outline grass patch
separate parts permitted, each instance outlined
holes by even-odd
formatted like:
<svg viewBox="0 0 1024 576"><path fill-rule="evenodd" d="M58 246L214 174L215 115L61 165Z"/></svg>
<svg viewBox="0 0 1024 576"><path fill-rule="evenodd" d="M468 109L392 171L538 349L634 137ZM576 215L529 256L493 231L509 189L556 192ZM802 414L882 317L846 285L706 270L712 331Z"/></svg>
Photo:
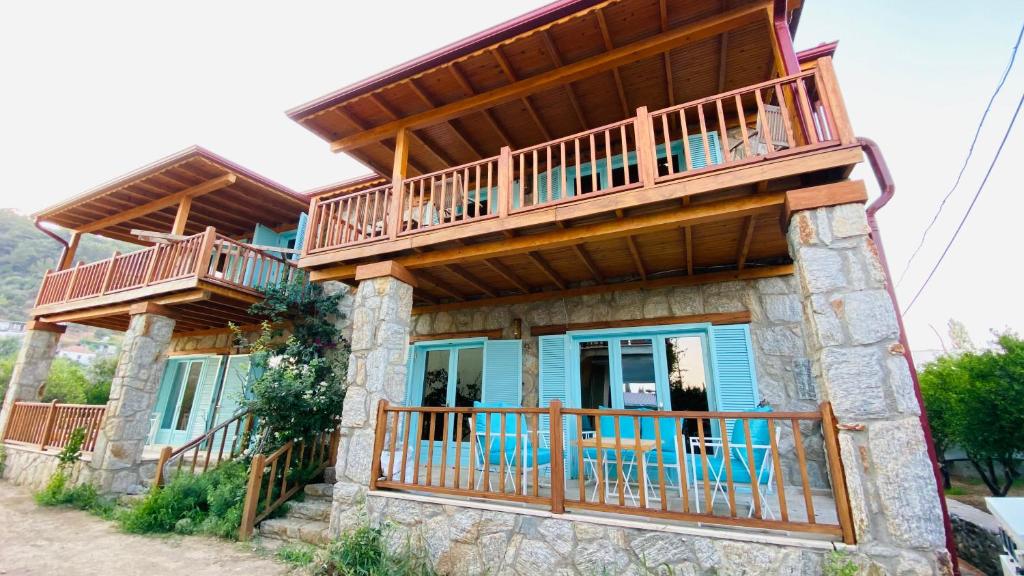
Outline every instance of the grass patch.
<svg viewBox="0 0 1024 576"><path fill-rule="evenodd" d="M952 486L945 490L945 494L949 496L963 496L969 493L963 487L956 486Z"/></svg>
<svg viewBox="0 0 1024 576"><path fill-rule="evenodd" d="M90 484L84 484L68 487L70 480L67 474L59 472L52 476L46 487L33 495L36 503L42 506L64 506L87 511L104 519L109 520L114 519L116 507L114 502L101 496L95 487Z"/></svg>
<svg viewBox="0 0 1024 576"><path fill-rule="evenodd" d="M423 553L417 553L410 545L398 552L392 552L387 549L382 529L363 526L342 536L326 548L315 561L316 565L313 573L317 576L435 576L436 573Z"/></svg>
<svg viewBox="0 0 1024 576"><path fill-rule="evenodd" d="M199 533L235 539L241 522L243 503L248 481L248 464L242 461L231 461L200 475L180 473L161 489L154 489L144 499L116 518L125 532L143 534L168 533L190 534Z"/></svg>
<svg viewBox="0 0 1024 576"><path fill-rule="evenodd" d="M276 558L294 567L302 567L311 565L316 560L318 548L305 544L288 544L278 549L274 554Z"/></svg>

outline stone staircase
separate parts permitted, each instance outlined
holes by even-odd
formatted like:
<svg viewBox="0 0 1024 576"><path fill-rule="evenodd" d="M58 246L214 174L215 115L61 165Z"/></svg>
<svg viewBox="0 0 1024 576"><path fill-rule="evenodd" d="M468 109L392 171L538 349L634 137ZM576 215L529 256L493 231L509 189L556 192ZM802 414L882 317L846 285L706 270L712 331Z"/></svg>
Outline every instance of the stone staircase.
<svg viewBox="0 0 1024 576"><path fill-rule="evenodd" d="M261 542L269 548L276 548L288 543L301 542L314 545L323 545L329 541L329 525L334 484L334 468L327 468L324 473L324 483L307 484L304 488L304 497L301 501L293 500L287 503L287 511L283 516L265 520L258 526Z"/></svg>

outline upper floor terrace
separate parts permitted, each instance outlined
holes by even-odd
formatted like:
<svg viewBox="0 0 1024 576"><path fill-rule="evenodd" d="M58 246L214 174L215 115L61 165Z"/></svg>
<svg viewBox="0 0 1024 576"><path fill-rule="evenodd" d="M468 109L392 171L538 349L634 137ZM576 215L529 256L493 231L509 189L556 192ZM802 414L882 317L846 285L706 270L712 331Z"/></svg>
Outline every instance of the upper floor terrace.
<svg viewBox="0 0 1024 576"><path fill-rule="evenodd" d="M560 1L291 111L292 118L375 170L383 183L373 188L314 197L300 265L315 279L356 280L358 266L392 259L415 273L417 305L449 308L539 297L551 291L584 293L646 284L696 283L716 278L790 273L791 265L783 230L790 209L865 199L862 183L845 181L862 156L847 114L828 50L795 55L790 36L798 21L801 2L690 3L671 0L621 0L602 2Z"/></svg>
<svg viewBox="0 0 1024 576"><path fill-rule="evenodd" d="M259 321L247 311L250 305L261 300L265 287L301 274L293 262L304 234L297 230L305 221L306 198L204 149L192 147L35 214L37 225L52 223L72 230L56 269L46 271L31 313L34 319L52 323L71 322L120 330L126 330L132 305L148 303L169 307L176 319L177 333L225 327L227 321L245 325ZM84 234L95 234L127 242L140 247L94 263L75 262L75 251Z"/></svg>

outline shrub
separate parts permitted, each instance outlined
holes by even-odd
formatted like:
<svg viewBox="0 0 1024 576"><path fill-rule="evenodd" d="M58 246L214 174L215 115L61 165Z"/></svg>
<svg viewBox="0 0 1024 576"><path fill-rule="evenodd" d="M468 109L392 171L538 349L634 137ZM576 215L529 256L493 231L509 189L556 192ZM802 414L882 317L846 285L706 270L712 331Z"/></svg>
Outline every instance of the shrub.
<svg viewBox="0 0 1024 576"><path fill-rule="evenodd" d="M330 544L318 560L314 574L318 576L430 576L436 574L424 554L417 553L410 545L400 552L391 552L387 550L382 529L364 526L341 536L337 541Z"/></svg>
<svg viewBox="0 0 1024 576"><path fill-rule="evenodd" d="M823 576L856 576L859 572L859 566L844 552L835 550L827 554L823 562L822 570Z"/></svg>
<svg viewBox="0 0 1024 576"><path fill-rule="evenodd" d="M309 566L315 561L317 553L317 548L304 544L289 544L280 548L275 552L275 556L282 561L292 566L299 567Z"/></svg>
<svg viewBox="0 0 1024 576"><path fill-rule="evenodd" d="M85 428L76 428L70 435L67 444L58 455L58 464L57 469L48 482L44 489L34 494L34 498L39 505L48 506L67 506L88 511L104 518L111 518L115 507L112 502L102 497L94 486L90 484L83 484L75 486L69 486L70 480L70 468L80 459L81 449L85 439Z"/></svg>
<svg viewBox="0 0 1024 576"><path fill-rule="evenodd" d="M243 461L231 461L200 475L183 472L176 475L164 487L151 491L145 498L123 514L118 519L123 530L133 533L166 533L175 532L184 534L203 533L228 538L235 538L241 522L242 510L248 479L248 464Z"/></svg>

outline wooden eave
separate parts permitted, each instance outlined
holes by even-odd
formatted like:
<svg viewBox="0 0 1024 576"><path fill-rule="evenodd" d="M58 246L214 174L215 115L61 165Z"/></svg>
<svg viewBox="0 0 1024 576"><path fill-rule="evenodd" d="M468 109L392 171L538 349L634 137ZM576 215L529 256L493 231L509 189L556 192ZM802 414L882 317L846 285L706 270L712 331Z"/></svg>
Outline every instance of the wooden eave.
<svg viewBox="0 0 1024 576"><path fill-rule="evenodd" d="M771 19L771 3L763 0L724 0L696 3L683 0L616 0L601 2L579 2L580 9L504 37L496 32L464 43L464 53L449 47L450 59L435 58L430 67L408 66L408 73L396 70L288 112L291 117L339 150L343 150L384 176L391 174L395 145L394 126L411 125L409 175L429 172L499 154L501 146L521 148L630 117L639 106L657 109L770 79L779 72ZM667 41L635 57L626 55L630 47L651 46L661 37ZM801 2L789 2L792 16L799 13ZM623 57L613 61L606 57L621 52Z"/></svg>
<svg viewBox="0 0 1024 576"><path fill-rule="evenodd" d="M189 235L200 233L208 226L214 226L223 234L233 237L249 236L258 222L276 229L297 223L299 216L309 205L306 197L200 147L191 147L35 214L37 220L52 223L72 230L92 233L134 243L142 243L130 230L171 231L181 197L189 196L191 205L183 233Z"/></svg>

